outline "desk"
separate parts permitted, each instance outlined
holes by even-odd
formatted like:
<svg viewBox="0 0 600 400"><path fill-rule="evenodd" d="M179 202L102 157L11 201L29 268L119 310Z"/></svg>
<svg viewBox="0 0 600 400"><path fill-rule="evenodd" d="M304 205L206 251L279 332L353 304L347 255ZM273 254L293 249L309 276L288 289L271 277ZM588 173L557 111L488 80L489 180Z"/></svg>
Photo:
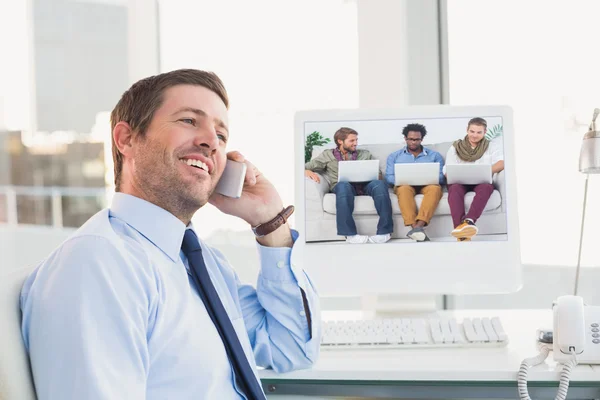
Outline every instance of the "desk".
<svg viewBox="0 0 600 400"><path fill-rule="evenodd" d="M481 398L512 399L518 398L516 378L522 360L538 354L535 339L536 328L552 328L552 310L461 310L438 312L442 316L453 316L460 320L465 317L499 316L509 339L509 345L499 348L394 349L382 350L377 349L347 350L322 350L318 361L311 369L282 374L277 374L270 370L260 370L263 387L269 399L289 399L288 395L303 395L315 398L322 396L415 399ZM546 362L529 370L528 381L529 393L534 400L555 398L561 366L553 361L551 352ZM600 366L578 365L571 375L568 399L600 399ZM355 312L353 317L342 318L360 318Z"/></svg>

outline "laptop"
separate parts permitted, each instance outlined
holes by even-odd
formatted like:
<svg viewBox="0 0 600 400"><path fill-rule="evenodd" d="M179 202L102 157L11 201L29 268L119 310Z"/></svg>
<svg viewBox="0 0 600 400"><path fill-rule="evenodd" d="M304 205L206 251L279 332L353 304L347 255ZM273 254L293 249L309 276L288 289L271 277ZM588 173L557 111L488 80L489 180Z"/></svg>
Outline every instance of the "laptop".
<svg viewBox="0 0 600 400"><path fill-rule="evenodd" d="M435 162L436 163L397 163L394 165L395 183L396 186L404 185L419 186L435 184L439 184L439 178L440 168L439 163Z"/></svg>
<svg viewBox="0 0 600 400"><path fill-rule="evenodd" d="M338 164L338 182L366 182L379 179L379 160L352 160L350 161L340 161Z"/></svg>
<svg viewBox="0 0 600 400"><path fill-rule="evenodd" d="M446 166L447 183L452 184L459 183L457 184L475 185L485 183L492 184L492 164L451 164Z"/></svg>

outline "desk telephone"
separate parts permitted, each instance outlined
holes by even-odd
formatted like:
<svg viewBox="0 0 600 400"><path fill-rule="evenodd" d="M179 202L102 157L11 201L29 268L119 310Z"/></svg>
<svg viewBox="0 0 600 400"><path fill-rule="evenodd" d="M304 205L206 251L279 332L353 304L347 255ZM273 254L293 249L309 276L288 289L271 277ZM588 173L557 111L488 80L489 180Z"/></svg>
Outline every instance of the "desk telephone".
<svg viewBox="0 0 600 400"><path fill-rule="evenodd" d="M558 298L553 308L554 314L553 339L553 357L555 361L563 363L572 359L574 353L577 364L600 364L600 307L584 305L583 298L576 296L563 296Z"/></svg>
<svg viewBox="0 0 600 400"><path fill-rule="evenodd" d="M553 332L538 330L538 347L540 351L540 355L522 361L518 376L518 387L520 398L524 400L530 400L527 389L527 373L529 368L544 362L552 349L554 361L562 364L559 387L556 399L562 400L566 398L571 370L578 364L600 364L600 306L593 306L585 305L582 298L578 296L566 295L558 298L553 304Z"/></svg>

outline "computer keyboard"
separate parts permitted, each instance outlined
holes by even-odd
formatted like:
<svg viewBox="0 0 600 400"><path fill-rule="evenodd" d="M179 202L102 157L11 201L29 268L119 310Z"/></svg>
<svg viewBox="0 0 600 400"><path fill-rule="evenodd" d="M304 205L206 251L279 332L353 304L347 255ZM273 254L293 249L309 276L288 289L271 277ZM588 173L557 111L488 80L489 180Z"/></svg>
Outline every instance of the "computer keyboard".
<svg viewBox="0 0 600 400"><path fill-rule="evenodd" d="M498 317L491 318L464 318L460 323L454 318L407 318L340 321L323 321L323 334L321 342L322 349L375 348L425 348L458 347L496 347L507 346L508 338Z"/></svg>

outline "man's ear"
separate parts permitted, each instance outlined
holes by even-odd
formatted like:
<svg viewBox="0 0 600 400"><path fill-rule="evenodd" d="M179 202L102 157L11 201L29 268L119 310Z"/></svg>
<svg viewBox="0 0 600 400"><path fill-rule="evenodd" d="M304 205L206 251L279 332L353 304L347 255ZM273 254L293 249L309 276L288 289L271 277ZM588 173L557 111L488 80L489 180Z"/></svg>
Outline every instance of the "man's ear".
<svg viewBox="0 0 600 400"><path fill-rule="evenodd" d="M113 138L115 145L119 151L123 156L127 156L131 155L133 143L133 131L129 124L125 122L121 121L115 125L115 127L113 130Z"/></svg>

